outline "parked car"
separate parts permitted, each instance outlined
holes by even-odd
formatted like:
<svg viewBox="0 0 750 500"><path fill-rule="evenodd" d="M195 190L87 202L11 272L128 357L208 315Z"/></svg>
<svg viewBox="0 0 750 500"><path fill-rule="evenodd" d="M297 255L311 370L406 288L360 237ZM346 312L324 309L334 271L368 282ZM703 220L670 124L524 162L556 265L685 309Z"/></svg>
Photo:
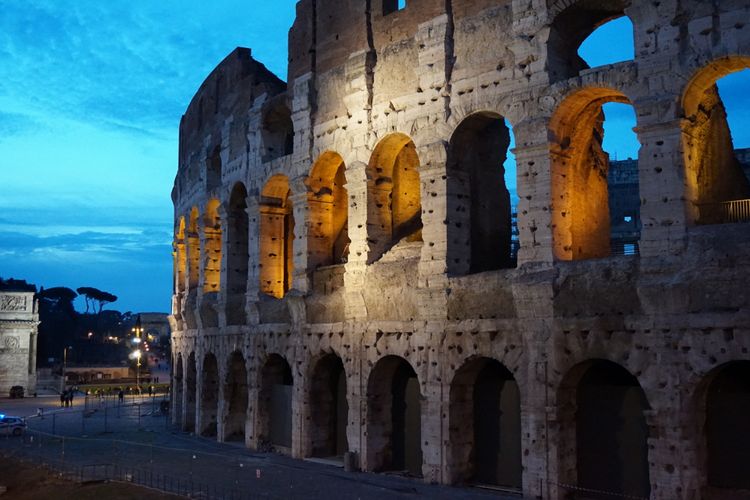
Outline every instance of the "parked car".
<svg viewBox="0 0 750 500"><path fill-rule="evenodd" d="M24 393L24 388L21 386L17 385L11 387L9 393L9 397L13 399L18 398L24 398L25 392Z"/></svg>
<svg viewBox="0 0 750 500"><path fill-rule="evenodd" d="M25 432L27 425L23 418L19 417L0 415L0 435L5 435L20 436Z"/></svg>

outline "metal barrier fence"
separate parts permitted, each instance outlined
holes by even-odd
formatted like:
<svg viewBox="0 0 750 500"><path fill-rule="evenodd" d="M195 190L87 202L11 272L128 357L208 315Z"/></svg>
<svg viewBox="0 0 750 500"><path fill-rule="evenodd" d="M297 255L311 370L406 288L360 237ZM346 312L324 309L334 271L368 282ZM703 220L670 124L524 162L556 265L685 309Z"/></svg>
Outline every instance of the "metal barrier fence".
<svg viewBox="0 0 750 500"><path fill-rule="evenodd" d="M710 203L699 205L701 223L727 223L750 222L750 199L743 199L741 200L733 200L724 202Z"/></svg>
<svg viewBox="0 0 750 500"><path fill-rule="evenodd" d="M100 410L67 411L31 420L30 428L21 437L7 436L0 438L0 454L48 467L67 479L83 483L93 481L117 481L135 484L175 494L197 498L224 500L239 500L272 499L270 495L257 491L261 481L267 483L281 480L272 471L262 468L262 459L255 457L195 450L195 441L174 439L165 429L168 424L168 414L149 415L147 405L121 405L120 408L105 407ZM108 437L117 425L117 438Z"/></svg>

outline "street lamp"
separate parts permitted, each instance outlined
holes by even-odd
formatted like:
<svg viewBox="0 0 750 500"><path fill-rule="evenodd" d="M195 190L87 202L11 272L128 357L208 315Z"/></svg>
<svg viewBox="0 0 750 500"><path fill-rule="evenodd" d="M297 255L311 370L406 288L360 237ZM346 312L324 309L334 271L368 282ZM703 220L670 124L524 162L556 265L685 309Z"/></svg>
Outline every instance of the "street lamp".
<svg viewBox="0 0 750 500"><path fill-rule="evenodd" d="M137 367L136 376L136 383L138 391L139 397L141 393L140 386L140 374L141 358L142 354L140 349L135 349L131 354L131 358L136 360L136 369Z"/></svg>

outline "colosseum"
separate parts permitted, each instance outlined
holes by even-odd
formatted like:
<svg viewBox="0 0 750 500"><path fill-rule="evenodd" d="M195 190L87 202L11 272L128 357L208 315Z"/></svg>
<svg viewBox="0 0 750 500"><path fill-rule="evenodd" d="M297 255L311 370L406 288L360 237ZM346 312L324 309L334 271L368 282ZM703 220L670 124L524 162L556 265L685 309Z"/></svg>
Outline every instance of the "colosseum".
<svg viewBox="0 0 750 500"><path fill-rule="evenodd" d="M365 471L397 471L435 484L492 485L534 498L750 499L750 186L735 155L717 80L750 66L749 0L358 0L300 0L289 36L288 82L281 81L242 47L229 54L204 81L180 121L179 168L174 185L173 422L189 432L302 458L325 457ZM635 238L623 253L612 238L607 156L602 147L603 104L626 103L636 111L638 150ZM634 59L590 68L577 52L581 42L603 23L625 16L633 24ZM503 164L511 152L515 157L516 204Z"/></svg>

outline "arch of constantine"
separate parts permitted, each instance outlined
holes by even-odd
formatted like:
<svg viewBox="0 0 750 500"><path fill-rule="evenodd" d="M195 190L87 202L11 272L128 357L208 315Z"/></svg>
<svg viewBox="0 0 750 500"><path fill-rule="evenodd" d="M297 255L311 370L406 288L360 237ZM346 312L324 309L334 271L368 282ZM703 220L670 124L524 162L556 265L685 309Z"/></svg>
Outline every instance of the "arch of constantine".
<svg viewBox="0 0 750 500"><path fill-rule="evenodd" d="M288 82L281 81L240 47L226 57L199 88L180 123L179 168L174 185L173 422L188 431L300 457L348 457L366 471L402 471L432 483L493 485L522 492L530 498L561 499L584 492L591 499L613 494L656 499L750 498L750 224L750 185L734 155L726 113L716 86L717 79L750 66L750 4L745 0L409 0L404 8L390 0L300 0L289 38ZM612 250L607 180L608 158L602 149L602 106L611 101L634 107L638 142L639 232L631 255ZM591 68L576 54L581 42L601 24L624 15L632 22L635 59ZM509 154L515 154L515 180L510 184L503 165Z"/></svg>

